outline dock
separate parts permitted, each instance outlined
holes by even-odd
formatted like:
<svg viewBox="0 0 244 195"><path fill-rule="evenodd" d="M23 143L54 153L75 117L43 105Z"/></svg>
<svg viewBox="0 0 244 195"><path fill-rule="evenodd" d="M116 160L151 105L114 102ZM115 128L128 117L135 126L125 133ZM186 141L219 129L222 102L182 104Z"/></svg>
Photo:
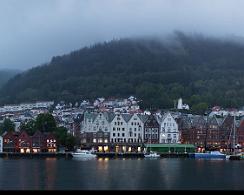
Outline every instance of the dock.
<svg viewBox="0 0 244 195"><path fill-rule="evenodd" d="M72 158L72 157L71 153L67 152L63 153L47 153L49 152L41 153L25 153L9 152L2 152L1 154L0 152L0 157L3 158L49 158L47 157L56 158Z"/></svg>

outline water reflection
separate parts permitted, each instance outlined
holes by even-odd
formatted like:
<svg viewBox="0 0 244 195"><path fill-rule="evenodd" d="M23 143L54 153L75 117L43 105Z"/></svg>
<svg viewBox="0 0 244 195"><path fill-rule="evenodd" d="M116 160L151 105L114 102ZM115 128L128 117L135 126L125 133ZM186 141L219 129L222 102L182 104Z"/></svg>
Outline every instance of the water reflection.
<svg viewBox="0 0 244 195"><path fill-rule="evenodd" d="M92 161L97 160L97 158L91 157L73 157L72 160L79 161Z"/></svg>
<svg viewBox="0 0 244 195"><path fill-rule="evenodd" d="M55 180L57 179L56 175L57 163L56 164L57 159L55 158L46 158L45 161L45 170L46 178L45 189L48 190L54 190L55 188Z"/></svg>
<svg viewBox="0 0 244 195"><path fill-rule="evenodd" d="M211 161L206 161L191 159L160 159L152 160L136 158L134 159L121 159L99 158L91 160L78 159L74 160L70 159L65 159L47 158L45 159L19 159L15 160L7 159L0 159L0 189L39 190L37 189L54 190L117 190L154 190L158 189L175 190L189 189L187 190L216 189L226 190L235 189L243 190L244 176L241 172L244 172L244 161L221 161L217 160Z"/></svg>

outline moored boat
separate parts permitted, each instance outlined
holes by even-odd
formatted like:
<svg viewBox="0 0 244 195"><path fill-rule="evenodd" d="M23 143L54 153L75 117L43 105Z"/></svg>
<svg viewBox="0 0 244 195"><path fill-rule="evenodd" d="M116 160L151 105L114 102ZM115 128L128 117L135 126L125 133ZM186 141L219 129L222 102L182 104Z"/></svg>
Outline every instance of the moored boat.
<svg viewBox="0 0 244 195"><path fill-rule="evenodd" d="M200 153L193 153L188 156L190 157L196 158L211 159L226 159L226 155L218 151L210 151L212 152Z"/></svg>
<svg viewBox="0 0 244 195"><path fill-rule="evenodd" d="M95 158L96 156L96 154L93 154L92 151L86 150L78 150L75 152L71 153L72 156L76 158Z"/></svg>
<svg viewBox="0 0 244 195"><path fill-rule="evenodd" d="M148 154L144 154L144 157L147 158L159 158L160 156L160 154L155 153L157 152L150 151L150 153Z"/></svg>

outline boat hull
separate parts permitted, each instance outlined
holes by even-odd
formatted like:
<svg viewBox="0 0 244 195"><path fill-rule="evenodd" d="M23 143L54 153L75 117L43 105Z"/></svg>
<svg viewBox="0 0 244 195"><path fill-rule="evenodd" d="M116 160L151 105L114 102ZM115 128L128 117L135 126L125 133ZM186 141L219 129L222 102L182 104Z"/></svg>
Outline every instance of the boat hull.
<svg viewBox="0 0 244 195"><path fill-rule="evenodd" d="M72 156L76 158L95 158L96 156L97 155L91 154L85 154L75 153L71 153Z"/></svg>
<svg viewBox="0 0 244 195"><path fill-rule="evenodd" d="M206 159L226 159L226 155L222 154L217 154L203 153L192 153L194 154L189 154L189 157L195 158L199 159L197 158Z"/></svg>

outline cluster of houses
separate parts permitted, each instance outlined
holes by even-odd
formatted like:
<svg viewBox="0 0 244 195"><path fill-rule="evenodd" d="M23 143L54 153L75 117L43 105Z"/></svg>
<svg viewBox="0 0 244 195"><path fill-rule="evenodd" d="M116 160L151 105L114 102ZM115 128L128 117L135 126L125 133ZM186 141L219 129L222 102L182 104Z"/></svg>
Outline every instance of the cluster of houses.
<svg viewBox="0 0 244 195"><path fill-rule="evenodd" d="M28 135L26 131L23 131L19 132L6 132L1 136L0 137L0 152L8 152L29 153L34 153L47 152L52 153L57 151L57 141L55 136L51 133L43 133L39 131L36 131L34 135L30 136L31 135Z"/></svg>
<svg viewBox="0 0 244 195"><path fill-rule="evenodd" d="M92 147L96 150L101 152L112 151L121 151L125 152L130 151L141 151L143 144L154 144L159 143L166 144L173 144L180 143L178 125L176 121L172 115L168 112L163 115L148 115L135 113L133 114L126 113L98 112L88 112L90 111L84 113L83 119L81 123L81 143L83 147Z"/></svg>
<svg viewBox="0 0 244 195"><path fill-rule="evenodd" d="M219 107L214 107L208 116L201 116L181 113L182 108L188 110L189 106L182 103L182 99L179 99L177 107L179 112L162 112L160 111L153 113L149 111L142 111L138 105L139 101L134 96L124 99L113 99L97 98L94 102L84 101L73 105L62 102L54 105L54 102L40 102L25 104L4 106L0 108L0 120L4 121L4 118L8 118L15 122L16 127L15 132L10 133L6 133L0 137L0 152L4 151L25 152L42 152L46 151L53 152L57 150L56 140L53 135L39 132L31 136L19 129L20 123L36 118L41 113L49 112L52 106L52 114L56 121L58 126L62 126L67 128L69 133L76 137L80 138L81 147L86 148L93 148L101 152L112 151L118 151L126 152L133 151L137 152L142 150L144 145L153 144L167 145L192 144L197 147L199 151L206 149L211 149L226 150L232 146L234 130L236 130L236 147L241 148L244 146L244 119L242 118L244 112L235 110L224 110Z"/></svg>
<svg viewBox="0 0 244 195"><path fill-rule="evenodd" d="M234 147L241 150L244 145L244 118L234 118L234 116L228 115L221 118L214 116L205 116L167 112L161 115L160 113L150 114L135 113L133 114L124 113L98 112L85 112L81 124L81 143L83 147L92 147L97 150L102 152L111 151L121 151L125 152L133 150L134 151L140 151L144 144L193 144L199 151L210 150L214 150L227 151ZM235 144L233 147L233 141L235 138Z"/></svg>
<svg viewBox="0 0 244 195"><path fill-rule="evenodd" d="M224 151L234 147L241 149L244 145L244 118L228 115L222 118L219 118L215 116L201 116L185 115L187 116L182 116L176 119L178 124L181 138L181 143L188 144L193 144L197 147L200 152L206 149L211 150L217 150Z"/></svg>

